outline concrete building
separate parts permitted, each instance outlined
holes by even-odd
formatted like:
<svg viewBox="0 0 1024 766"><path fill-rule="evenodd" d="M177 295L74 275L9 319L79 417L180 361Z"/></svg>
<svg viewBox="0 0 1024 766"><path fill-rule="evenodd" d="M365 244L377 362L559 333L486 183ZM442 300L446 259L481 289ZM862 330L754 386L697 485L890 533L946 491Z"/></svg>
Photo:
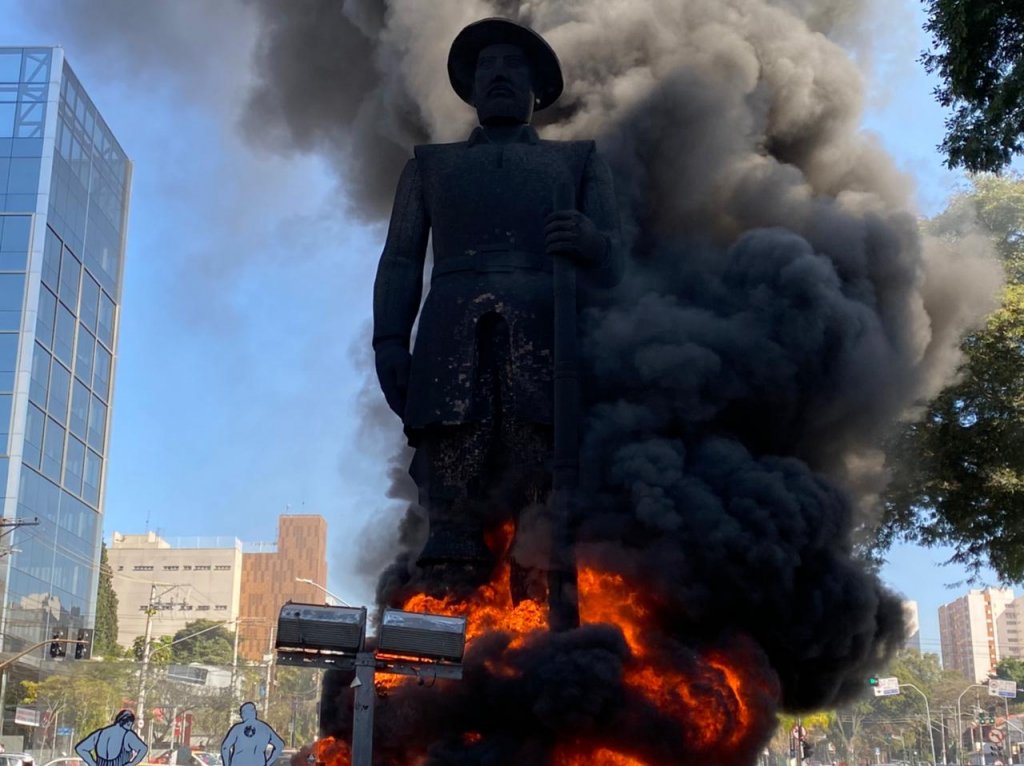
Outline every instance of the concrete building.
<svg viewBox="0 0 1024 766"><path fill-rule="evenodd" d="M982 590L971 589L967 595L939 607L938 613L942 661L945 668L958 670L968 679L975 682L985 681L1001 659L1024 657L1024 636L1021 632L1022 617L1024 613L1024 598L1015 600L1013 590L1008 588L989 588Z"/></svg>
<svg viewBox="0 0 1024 766"><path fill-rule="evenodd" d="M316 586L296 581L300 578L327 586L326 520L318 515L285 515L278 518L278 539L272 543L243 543L234 538L189 538L165 539L153 532L137 535L114 533L108 551L113 587L118 597L118 643L126 647L145 634L147 613L152 600L152 637L171 635L197 619L221 620L234 623L227 626L232 631L238 626L240 659L259 662L272 650L273 633L281 606L289 600L323 604L326 594Z"/></svg>
<svg viewBox="0 0 1024 766"><path fill-rule="evenodd" d="M307 579L325 587L327 582L327 564L326 555L327 523L320 515L284 515L279 517L277 544L266 546L266 550L249 552L255 546L249 545L243 555L240 649L241 655L250 660L258 661L271 651L273 632L281 606L289 600L311 603L325 603L325 593L313 585L297 582L297 578Z"/></svg>
<svg viewBox="0 0 1024 766"><path fill-rule="evenodd" d="M15 527L1 542L0 650L13 653L49 638L56 629L74 631L94 625L110 415L112 402L128 206L133 166L68 64L60 47L0 47L0 450L0 479L4 527ZM36 672L50 659L45 645L3 672L0 686L8 686Z"/></svg>
<svg viewBox="0 0 1024 766"><path fill-rule="evenodd" d="M166 540L151 532L140 535L124 535L114 531L108 553L113 587L118 597L118 644L129 648L136 638L145 635L148 609L153 608L151 636L172 635L189 623L199 619L234 621L240 616L242 569L242 543L234 538L182 538Z"/></svg>
<svg viewBox="0 0 1024 766"><path fill-rule="evenodd" d="M903 609L904 617L907 627L907 636L904 644L904 648L915 650L920 653L921 649L920 624L918 605L916 601L908 600L903 602Z"/></svg>

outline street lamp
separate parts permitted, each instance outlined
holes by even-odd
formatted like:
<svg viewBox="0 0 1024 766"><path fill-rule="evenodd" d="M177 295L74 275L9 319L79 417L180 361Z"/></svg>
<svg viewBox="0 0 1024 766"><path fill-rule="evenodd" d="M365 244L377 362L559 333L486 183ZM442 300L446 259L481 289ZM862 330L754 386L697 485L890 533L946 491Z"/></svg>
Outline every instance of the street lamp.
<svg viewBox="0 0 1024 766"><path fill-rule="evenodd" d="M350 685L354 691L351 766L371 766L374 708L376 700L375 675L381 673L414 676L422 682L425 678L462 679L462 662L465 646L466 618L385 609L375 651L366 649L366 608L288 603L282 607L278 622L276 647L279 664L354 670L355 677Z"/></svg>
<svg viewBox="0 0 1024 766"><path fill-rule="evenodd" d="M322 585L308 578L304 578L296 577L294 581L311 585L324 593L329 597L335 600L340 605L346 607L350 607L352 606L339 597L331 592Z"/></svg>
<svg viewBox="0 0 1024 766"><path fill-rule="evenodd" d="M963 739L961 727L961 717L962 719L961 704L962 698L970 689L977 688L988 688L981 684L972 684L965 689L958 697L957 702L957 744L958 762L963 766Z"/></svg>
<svg viewBox="0 0 1024 766"><path fill-rule="evenodd" d="M931 747L932 759L933 764L937 763L934 742L929 705L926 695L917 687L910 683L903 683L899 684L900 688L908 687L913 689L921 695L924 700L927 720L927 731L929 743Z"/></svg>

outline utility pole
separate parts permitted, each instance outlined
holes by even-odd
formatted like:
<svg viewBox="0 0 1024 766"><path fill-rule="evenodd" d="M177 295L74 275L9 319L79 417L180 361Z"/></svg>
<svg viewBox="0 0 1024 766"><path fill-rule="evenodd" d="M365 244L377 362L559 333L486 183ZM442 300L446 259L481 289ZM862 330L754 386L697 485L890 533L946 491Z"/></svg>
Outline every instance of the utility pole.
<svg viewBox="0 0 1024 766"><path fill-rule="evenodd" d="M233 645L233 652L231 678L231 687L232 715L234 715L234 711L238 708L238 696L237 692L238 684L238 661L239 639L241 619L237 618L235 622L235 629Z"/></svg>
<svg viewBox="0 0 1024 766"><path fill-rule="evenodd" d="M267 672L266 679L266 690L264 698L264 705L265 715L269 715L270 697L271 687L272 681L275 650L276 623L271 621L269 637Z"/></svg>
<svg viewBox="0 0 1024 766"><path fill-rule="evenodd" d="M144 720L146 696L146 691L151 652L152 630L152 620L158 608L165 605L157 600L180 586L174 584L157 595L157 583L152 583L148 604L145 610L146 616L146 621L140 677L136 716L140 733L144 732Z"/></svg>
<svg viewBox="0 0 1024 766"><path fill-rule="evenodd" d="M152 619L155 612L156 585L152 584L146 611L146 619L143 648L142 665L140 671L139 689L136 713L139 731L144 733L146 689L148 678L148 669L150 658L150 646L152 635Z"/></svg>

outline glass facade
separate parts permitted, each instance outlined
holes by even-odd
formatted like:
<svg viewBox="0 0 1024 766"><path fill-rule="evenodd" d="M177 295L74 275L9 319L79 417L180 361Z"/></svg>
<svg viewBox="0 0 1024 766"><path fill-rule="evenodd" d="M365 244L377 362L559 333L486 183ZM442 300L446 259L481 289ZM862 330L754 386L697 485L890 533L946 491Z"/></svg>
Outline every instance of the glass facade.
<svg viewBox="0 0 1024 766"><path fill-rule="evenodd" d="M64 59L61 48L0 48L0 435L0 483L6 527L0 541L3 605L0 633L3 651L17 651L49 637L54 629L75 630L93 625L101 534L102 498L114 369L131 164ZM42 648L26 659L32 664L45 656Z"/></svg>

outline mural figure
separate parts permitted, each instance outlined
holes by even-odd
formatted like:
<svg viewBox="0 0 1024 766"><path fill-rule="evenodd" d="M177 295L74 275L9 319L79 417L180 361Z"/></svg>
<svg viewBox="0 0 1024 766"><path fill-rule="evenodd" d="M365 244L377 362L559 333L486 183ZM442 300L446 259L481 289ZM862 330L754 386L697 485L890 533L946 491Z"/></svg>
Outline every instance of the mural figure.
<svg viewBox="0 0 1024 766"><path fill-rule="evenodd" d="M75 745L75 752L89 766L136 766L145 758L149 748L132 729L135 723L135 714L129 710L120 710L114 718L113 723L92 732Z"/></svg>
<svg viewBox="0 0 1024 766"><path fill-rule="evenodd" d="M271 726L257 717L257 708L253 702L244 702L239 710L242 721L232 726L222 741L220 749L223 766L265 766L273 761L274 755L280 753L284 747L283 741Z"/></svg>
<svg viewBox="0 0 1024 766"><path fill-rule="evenodd" d="M586 289L614 285L621 277L624 259L611 174L592 141L542 141L530 123L534 112L554 104L564 87L559 61L548 43L533 30L506 19L490 18L470 24L456 36L448 56L448 76L456 93L476 110L479 124L465 142L417 146L401 176L375 282L373 345L379 382L389 406L403 421L406 435L416 452L410 469L429 517L429 534L417 564L436 580L478 582L487 577L494 559L484 540L484 530L512 521L520 538L523 508L544 502L549 491L553 428L553 257L568 257L578 269L581 305L586 305ZM536 598L537 564L518 560L515 544L511 553L513 598ZM433 261L429 293L421 306L427 238L433 238ZM555 194L569 188L576 203L571 209L556 209ZM418 320L415 346L411 349L411 331Z"/></svg>

